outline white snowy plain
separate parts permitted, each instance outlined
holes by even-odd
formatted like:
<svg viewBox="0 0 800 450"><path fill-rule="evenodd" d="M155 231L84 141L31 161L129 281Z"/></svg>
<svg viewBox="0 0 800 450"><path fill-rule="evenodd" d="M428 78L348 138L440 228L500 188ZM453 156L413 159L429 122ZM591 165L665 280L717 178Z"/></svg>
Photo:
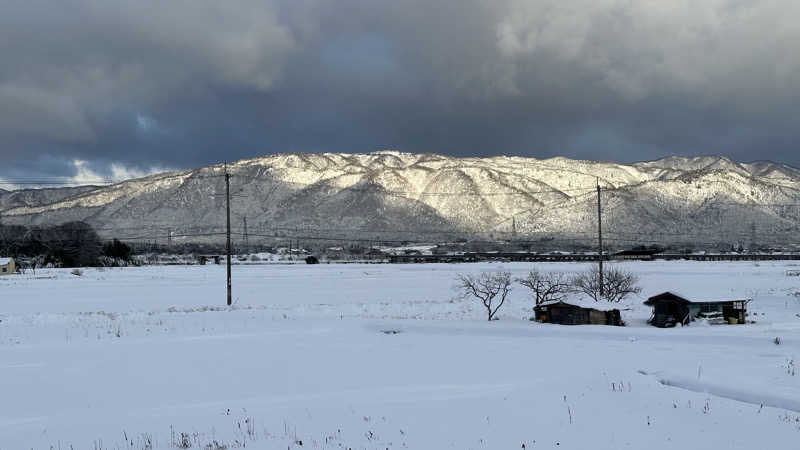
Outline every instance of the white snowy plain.
<svg viewBox="0 0 800 450"><path fill-rule="evenodd" d="M800 348L800 277L785 276L797 263L635 262L620 264L641 277L643 294L620 304L627 327L549 325L530 322L532 302L518 285L495 322L486 322L481 304L454 296L454 275L500 269L521 277L530 269L571 272L587 268L584 264L297 265L233 266L234 306L225 307L225 266L179 266L84 270L83 276L70 275L70 270L41 270L23 275L0 277L0 449L168 449L172 448L461 449L662 449L791 449L800 443L800 375L793 374ZM658 329L645 325L651 311L640 302L667 289L700 298L751 297L749 324Z"/></svg>

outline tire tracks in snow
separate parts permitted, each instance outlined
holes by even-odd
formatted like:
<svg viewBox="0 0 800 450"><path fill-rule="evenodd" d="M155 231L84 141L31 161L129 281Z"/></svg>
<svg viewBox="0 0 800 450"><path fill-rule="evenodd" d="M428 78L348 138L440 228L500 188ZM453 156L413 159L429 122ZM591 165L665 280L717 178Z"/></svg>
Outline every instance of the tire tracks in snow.
<svg viewBox="0 0 800 450"><path fill-rule="evenodd" d="M784 395L730 387L687 377L674 375L664 376L657 373L649 373L642 370L637 371L643 375L652 377L662 385L681 389L698 393L702 393L758 406L766 406L791 411L796 413L800 413L800 400L796 399L788 398Z"/></svg>

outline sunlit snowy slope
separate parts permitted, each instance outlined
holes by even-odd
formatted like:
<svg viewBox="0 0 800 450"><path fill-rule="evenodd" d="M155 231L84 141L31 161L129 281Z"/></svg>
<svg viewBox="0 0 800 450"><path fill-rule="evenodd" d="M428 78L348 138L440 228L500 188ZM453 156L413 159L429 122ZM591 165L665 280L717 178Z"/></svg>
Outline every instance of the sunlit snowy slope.
<svg viewBox="0 0 800 450"><path fill-rule="evenodd" d="M429 239L446 230L500 234L515 232L529 236L557 234L580 239L593 232L596 221L596 182L603 188L604 220L610 242L645 242L649 239L669 240L676 237L703 242L749 242L754 235L763 243L786 243L796 231L800 213L800 169L769 162L738 163L724 157L668 158L649 162L623 164L554 158L544 160L516 157L468 158L384 151L365 154L284 154L239 161L230 165L234 229L241 232L246 218L251 234L269 234L279 230L317 230L328 235L390 237L402 234L404 238ZM102 187L42 193L0 192L0 206L5 222L24 224L46 224L83 219L96 226L104 237L164 237L168 229L177 234L221 231L224 224L224 166L216 165L188 171L165 173Z"/></svg>

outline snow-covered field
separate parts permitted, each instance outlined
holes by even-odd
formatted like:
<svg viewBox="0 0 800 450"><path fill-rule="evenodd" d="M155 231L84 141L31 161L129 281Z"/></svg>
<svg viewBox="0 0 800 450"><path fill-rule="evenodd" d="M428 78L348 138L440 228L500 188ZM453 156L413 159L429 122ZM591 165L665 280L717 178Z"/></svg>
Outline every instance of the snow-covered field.
<svg viewBox="0 0 800 450"><path fill-rule="evenodd" d="M86 270L80 278L65 270L42 270L24 275L0 277L0 449L166 449L170 448L469 449L661 449L793 449L800 443L800 374L794 375L800 352L800 296L800 277L786 277L786 271L800 268L792 263L639 262L622 264L642 278L643 295L621 305L628 327L544 325L529 321L531 302L518 286L496 322L487 323L480 304L456 298L452 289L456 273L507 270L520 277L532 268L570 272L587 267L581 264L358 265L274 265L234 267L234 307L226 308L224 266L181 266ZM752 297L749 325L657 329L644 324L651 312L640 301L667 289L696 297Z"/></svg>

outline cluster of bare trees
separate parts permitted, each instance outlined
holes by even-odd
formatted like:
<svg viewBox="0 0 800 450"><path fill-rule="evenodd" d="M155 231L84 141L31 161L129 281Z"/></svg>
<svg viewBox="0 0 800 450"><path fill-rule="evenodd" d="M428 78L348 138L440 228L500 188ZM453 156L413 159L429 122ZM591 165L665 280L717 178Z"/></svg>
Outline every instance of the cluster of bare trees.
<svg viewBox="0 0 800 450"><path fill-rule="evenodd" d="M568 296L574 294L583 294L597 301L619 302L627 296L641 292L638 277L630 272L612 266L605 269L602 274L596 266L586 271L573 274L567 274L556 272L541 272L533 269L525 277L513 279L509 272L483 272L477 275L459 274L456 279L456 289L463 298L473 298L481 301L487 312L489 322L494 319L498 311L506 301L515 281L530 291L530 295L537 305L547 302L564 300Z"/></svg>
<svg viewBox="0 0 800 450"><path fill-rule="evenodd" d="M597 301L605 300L611 302L619 302L624 298L632 294L637 294L641 292L641 288L638 283L640 281L636 275L613 266L606 268L603 272L601 277L597 267L593 267L587 271L576 274L571 277L570 282L571 286L575 292L582 293Z"/></svg>

